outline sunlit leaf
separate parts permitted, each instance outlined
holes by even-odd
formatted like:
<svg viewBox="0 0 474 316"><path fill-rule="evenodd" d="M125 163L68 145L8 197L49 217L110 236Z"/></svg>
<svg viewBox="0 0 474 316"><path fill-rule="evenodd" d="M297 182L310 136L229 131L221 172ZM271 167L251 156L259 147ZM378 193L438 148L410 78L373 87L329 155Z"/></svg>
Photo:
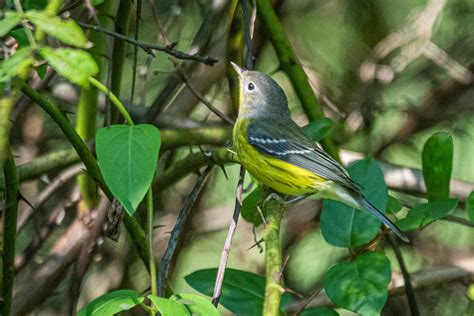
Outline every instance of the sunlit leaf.
<svg viewBox="0 0 474 316"><path fill-rule="evenodd" d="M218 316L220 315L216 307L212 304L210 300L201 296L194 294L175 294L170 297L171 300L179 301L182 305L183 303L192 315L207 316Z"/></svg>
<svg viewBox="0 0 474 316"><path fill-rule="evenodd" d="M49 64L55 71L72 82L84 87L88 87L89 83L88 78L94 76L99 70L98 66L90 54L82 50L65 48L61 49L53 49L45 47L39 50L40 54Z"/></svg>
<svg viewBox="0 0 474 316"><path fill-rule="evenodd" d="M341 307L363 315L379 315L387 299L387 287L391 279L391 268L389 259L384 254L369 252L357 257L356 261L345 263L340 263L330 268L325 274L323 280L325 291L329 298L337 305Z"/></svg>
<svg viewBox="0 0 474 316"><path fill-rule="evenodd" d="M0 37L2 37L6 35L10 30L20 22L20 16L14 11L4 11L3 14L2 18L0 21Z"/></svg>
<svg viewBox="0 0 474 316"><path fill-rule="evenodd" d="M427 190L427 196L430 201L439 200L445 200L449 198L451 171L452 173L453 153L453 140L450 134L443 132L439 132L432 135L426 142L424 146L422 155L423 173L424 180Z"/></svg>
<svg viewBox="0 0 474 316"><path fill-rule="evenodd" d="M2 61L0 64L0 82L6 82L28 70L29 66L33 63L32 49L28 48L22 48L17 51L11 56L7 59Z"/></svg>
<svg viewBox="0 0 474 316"><path fill-rule="evenodd" d="M26 13L27 18L37 27L49 35L57 39L66 44L77 47L84 48L89 48L91 45L87 39L82 29L71 19L63 20L56 16L51 16L43 12L35 11L36 10L31 10Z"/></svg>
<svg viewBox="0 0 474 316"><path fill-rule="evenodd" d="M455 210L458 203L458 199L449 199L449 200L430 202L416 205L410 210L405 218L400 220L395 223L402 231L406 231L423 228L434 221L438 220L445 217Z"/></svg>
<svg viewBox="0 0 474 316"><path fill-rule="evenodd" d="M118 313L124 311L128 310L143 302L144 300L137 291L129 290L119 290L112 292L108 293L97 298L83 307L77 314L77 316L94 316L113 315Z"/></svg>
<svg viewBox="0 0 474 316"><path fill-rule="evenodd" d="M155 126L143 124L134 126L122 125L114 125L102 128L97 131L96 140L96 148L98 163L103 176L107 185L116 198L121 202L128 214L133 215L140 203L143 199L152 181L157 165L159 151L161 143L159 130Z"/></svg>
<svg viewBox="0 0 474 316"><path fill-rule="evenodd" d="M263 307L265 288L265 278L250 272L227 268L222 287L222 294L220 300L220 304L234 313L240 315L256 316L261 314ZM217 273L217 269L206 269L193 272L185 277L186 282L196 290L206 295L211 296L213 295L215 280ZM281 307L285 306L291 299L291 295L284 293L282 298Z"/></svg>
<svg viewBox="0 0 474 316"><path fill-rule="evenodd" d="M374 238L380 230L381 222L375 217L365 210L359 210L337 201L328 200L324 200L323 205L323 210L321 216L321 227L322 233L326 241L331 244L336 246L353 248L365 244ZM362 186L364 194L371 203L384 213L387 206L387 187L384 181L383 173L378 163L373 158L367 158L357 162L348 168L350 175Z"/></svg>
<svg viewBox="0 0 474 316"><path fill-rule="evenodd" d="M151 294L146 297L153 303L156 308L161 314L163 316L173 315L174 316L186 316L191 315L185 306L179 302L175 300L163 298Z"/></svg>

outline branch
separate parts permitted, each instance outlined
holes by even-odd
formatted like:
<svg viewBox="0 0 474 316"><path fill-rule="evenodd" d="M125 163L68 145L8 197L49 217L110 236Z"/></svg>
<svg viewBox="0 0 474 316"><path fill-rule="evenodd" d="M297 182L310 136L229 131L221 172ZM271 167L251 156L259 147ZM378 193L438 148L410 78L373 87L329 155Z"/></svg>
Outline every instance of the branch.
<svg viewBox="0 0 474 316"><path fill-rule="evenodd" d="M317 99L315 94L310 85L307 77L292 48L286 33L275 12L269 0L257 0L257 13L268 34L280 62L280 67L288 76L297 95L301 102L304 112L310 121L324 118L323 110ZM322 145L331 156L340 161L337 149L331 141L327 138L322 141Z"/></svg>
<svg viewBox="0 0 474 316"><path fill-rule="evenodd" d="M228 259L230 252L233 237L236 230L242 204L243 185L245 173L245 169L241 166L240 171L238 183L236 191L236 197L233 215L231 222L229 226L228 232L223 248L220 260L218 271L216 277L213 295L212 300L213 305L217 307L221 296L225 272L227 265Z"/></svg>
<svg viewBox="0 0 474 316"><path fill-rule="evenodd" d="M6 188L5 195L5 209L3 213L3 219L2 262L2 302L0 305L0 315L10 315L13 306L12 301L12 296L14 277L14 267L16 236L16 230L18 210L19 184L17 171L12 154L11 153L10 147L7 142L6 147L6 158L2 165L5 178L5 184Z"/></svg>
<svg viewBox="0 0 474 316"><path fill-rule="evenodd" d="M282 285L282 253L280 241L280 230L281 222L285 208L285 203L278 195L271 193L263 204L266 211L267 217L266 216L267 223L264 234L264 239L266 247L265 256L265 265L266 277L265 296L263 310L263 316L279 315L281 298L282 294L284 291Z"/></svg>
<svg viewBox="0 0 474 316"><path fill-rule="evenodd" d="M158 274L158 295L163 297L165 293L166 283L168 276L169 266L174 257L177 246L181 241L181 234L193 206L205 184L210 173L213 168L210 165L199 177L190 193L187 197L179 213L169 239L167 246L160 263Z"/></svg>
<svg viewBox="0 0 474 316"><path fill-rule="evenodd" d="M211 66L215 64L218 60L214 58L207 56L202 56L196 53L194 54L190 54L174 49L175 44L164 46L150 44L135 40L124 35L96 26L77 21L76 21L81 27L97 32L101 32L108 35L136 46L139 47L152 56L155 56L154 50L163 52L174 57L178 59L187 60L192 60L200 62Z"/></svg>

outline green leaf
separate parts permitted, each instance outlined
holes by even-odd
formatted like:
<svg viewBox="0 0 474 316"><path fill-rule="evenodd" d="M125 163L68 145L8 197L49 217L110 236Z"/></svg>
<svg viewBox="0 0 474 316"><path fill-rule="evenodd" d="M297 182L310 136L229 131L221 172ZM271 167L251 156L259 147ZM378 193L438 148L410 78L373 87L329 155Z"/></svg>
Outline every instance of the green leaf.
<svg viewBox="0 0 474 316"><path fill-rule="evenodd" d="M312 308L306 309L300 314L298 315L303 316L338 316L339 314L334 310L327 307L314 307Z"/></svg>
<svg viewBox="0 0 474 316"><path fill-rule="evenodd" d="M432 201L437 200L445 200L449 198L450 184L450 180L452 171L453 155L453 140L450 134L443 132L439 132L432 135L425 143L422 154L422 160L424 181L427 189L428 200Z"/></svg>
<svg viewBox="0 0 474 316"><path fill-rule="evenodd" d="M88 304L83 307L77 314L77 316L94 316L113 315L118 313L124 311L128 310L143 302L144 300L137 291L129 290L120 290L108 293L97 298Z"/></svg>
<svg viewBox="0 0 474 316"><path fill-rule="evenodd" d="M365 244L374 238L380 230L381 222L374 216L365 210L359 210L337 201L328 200L324 200L323 205L323 210L321 216L321 227L322 233L326 241L331 244L336 246L353 248ZM350 176L362 186L364 194L368 200L382 212L386 212L388 191L384 180L383 173L378 163L373 158L367 158L352 165L348 168Z"/></svg>
<svg viewBox="0 0 474 316"><path fill-rule="evenodd" d="M455 210L458 203L458 199L450 199L448 200L431 202L415 205L410 211L405 218L400 220L395 223L402 231L407 231L411 230L420 229L426 226L434 221L438 220L448 215Z"/></svg>
<svg viewBox="0 0 474 316"><path fill-rule="evenodd" d="M0 37L4 37L9 31L19 23L21 19L19 15L14 11L5 11L2 16L2 20L0 20Z"/></svg>
<svg viewBox="0 0 474 316"><path fill-rule="evenodd" d="M243 199L241 210L241 217L248 222L252 223L256 226L262 225L262 216L258 213L257 207L263 198L263 189L261 186L257 186L256 188Z"/></svg>
<svg viewBox="0 0 474 316"><path fill-rule="evenodd" d="M33 63L32 49L28 48L22 48L17 51L11 56L7 59L2 61L0 64L0 82L6 82L28 70L29 66Z"/></svg>
<svg viewBox="0 0 474 316"><path fill-rule="evenodd" d="M186 316L191 315L183 304L174 300L158 297L154 295L151 294L146 297L153 303L156 308L161 314L163 316L173 315L180 316Z"/></svg>
<svg viewBox="0 0 474 316"><path fill-rule="evenodd" d="M103 3L105 1L103 0L92 0L92 4L95 6L97 6Z"/></svg>
<svg viewBox="0 0 474 316"><path fill-rule="evenodd" d="M143 199L152 181L156 168L161 142L159 130L154 126L145 124L132 126L124 125L115 125L102 128L97 131L96 140L96 148L98 163L105 181L113 194L119 200L126 210L128 214L132 216L135 212L139 204Z"/></svg>
<svg viewBox="0 0 474 316"><path fill-rule="evenodd" d="M265 288L265 278L250 272L227 268L222 288L222 294L220 300L220 304L232 312L238 315L259 316L263 308ZM186 282L197 291L209 296L213 296L214 284L217 273L217 269L205 269L196 271L185 277ZM291 299L291 295L284 293L282 299L281 307L285 306Z"/></svg>
<svg viewBox="0 0 474 316"><path fill-rule="evenodd" d="M24 28L20 28L18 29L12 30L10 33L11 36L17 41L19 48L30 46L30 44Z"/></svg>
<svg viewBox="0 0 474 316"><path fill-rule="evenodd" d="M399 212L403 207L402 203L396 198L390 195L388 195L387 209L387 213L395 214Z"/></svg>
<svg viewBox="0 0 474 316"><path fill-rule="evenodd" d="M336 126L336 125L331 119L327 118L323 118L315 121L312 121L307 125L303 128L307 135L312 139L317 142L325 138L331 134Z"/></svg>
<svg viewBox="0 0 474 316"><path fill-rule="evenodd" d="M39 50L40 54L49 64L52 68L62 76L66 78L70 81L84 87L88 87L89 83L88 78L93 76L98 73L99 69L96 63L90 54L81 50L64 48L62 49L53 49L44 47Z"/></svg>
<svg viewBox="0 0 474 316"><path fill-rule="evenodd" d="M192 315L209 316L218 316L220 315L216 307L207 299L201 296L194 294L174 294L169 298L179 302L185 305ZM175 314L170 314L173 315Z"/></svg>
<svg viewBox="0 0 474 316"><path fill-rule="evenodd" d="M389 259L384 254L369 252L358 257L354 262L344 263L340 263L330 268L325 274L323 280L325 292L332 301L337 305L341 307L363 315L379 315L387 299L387 287L391 279L391 268Z"/></svg>
<svg viewBox="0 0 474 316"><path fill-rule="evenodd" d="M91 43L87 39L82 29L71 19L67 20L63 20L56 16L51 16L42 12L32 10L25 13L27 17L33 23L40 29L49 35L54 37L64 43L73 46L83 48L91 48Z"/></svg>
<svg viewBox="0 0 474 316"><path fill-rule="evenodd" d="M474 191L472 191L468 197L465 203L466 205L466 210L468 214L469 219L473 222L474 222Z"/></svg>

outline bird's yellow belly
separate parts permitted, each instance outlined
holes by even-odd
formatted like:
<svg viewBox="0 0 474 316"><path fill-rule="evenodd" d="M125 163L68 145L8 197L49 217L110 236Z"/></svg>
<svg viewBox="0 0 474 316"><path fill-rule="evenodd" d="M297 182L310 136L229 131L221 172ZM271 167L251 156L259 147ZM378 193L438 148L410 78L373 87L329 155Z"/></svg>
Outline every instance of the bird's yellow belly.
<svg viewBox="0 0 474 316"><path fill-rule="evenodd" d="M278 192L285 194L297 196L317 191L318 187L326 182L324 179L305 169L298 167L276 158L258 152L252 145L248 144L245 138L239 135L238 140L234 139L234 143L241 162L245 169L260 182Z"/></svg>

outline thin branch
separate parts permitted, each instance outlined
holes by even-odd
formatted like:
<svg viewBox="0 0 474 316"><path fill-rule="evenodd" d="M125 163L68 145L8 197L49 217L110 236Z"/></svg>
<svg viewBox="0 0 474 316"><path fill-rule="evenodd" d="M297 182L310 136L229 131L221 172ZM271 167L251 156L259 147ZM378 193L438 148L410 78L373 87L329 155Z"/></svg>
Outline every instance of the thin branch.
<svg viewBox="0 0 474 316"><path fill-rule="evenodd" d="M420 315L420 314L413 287L412 285L411 278L404 261L403 256L400 250L399 246L392 236L387 233L386 238L387 240L392 247L395 253L398 262L403 276L405 288L405 292L407 297L408 303L410 310L412 316L416 316Z"/></svg>
<svg viewBox="0 0 474 316"><path fill-rule="evenodd" d="M449 215L442 219L444 220L452 222L463 225L469 227L474 227L474 223L467 219L451 215Z"/></svg>
<svg viewBox="0 0 474 316"><path fill-rule="evenodd" d="M202 174L198 178L193 188L187 197L179 213L169 239L168 244L160 263L158 274L158 296L164 296L165 292L167 277L168 279L169 266L174 257L177 246L181 242L182 232L189 215L200 193L203 188L210 173L214 166L208 166Z"/></svg>
<svg viewBox="0 0 474 316"><path fill-rule="evenodd" d="M215 107L208 101L204 98L200 92L196 90L194 86L191 83L187 75L180 65L175 61L171 60L172 62L175 66L178 71L178 72L186 86L193 94L196 98L200 101L212 112L220 118L226 122L231 125L234 125L234 121Z"/></svg>
<svg viewBox="0 0 474 316"><path fill-rule="evenodd" d="M154 50L163 52L174 57L178 59L187 60L192 60L200 62L211 66L215 64L218 60L214 58L207 56L202 56L196 53L194 54L190 54L174 49L175 44L164 46L150 44L135 40L124 35L114 32L108 30L101 27L92 25L77 21L78 24L84 28L97 32L101 32L105 34L139 47L152 56L155 56Z"/></svg>
<svg viewBox="0 0 474 316"><path fill-rule="evenodd" d="M248 0L240 0L241 8L242 8L243 18L244 23L243 24L245 43L247 49L246 64L246 68L251 70L252 68L253 70L253 46L252 41L250 20L249 7Z"/></svg>
<svg viewBox="0 0 474 316"><path fill-rule="evenodd" d="M240 171L239 179L236 191L236 197L234 210L232 219L224 245L216 278L213 295L212 302L217 308L221 296L224 277L233 237L235 232L240 214L240 211L242 204L243 183L245 174L245 169L241 166Z"/></svg>
<svg viewBox="0 0 474 316"><path fill-rule="evenodd" d="M130 100L132 105L134 103L135 87L137 71L138 48L138 47L139 46L134 45L133 57L132 76L131 91L131 95ZM136 41L138 40L139 30L139 24L141 17L141 10L142 2L141 0L137 0L136 17L135 21L135 25L134 40Z"/></svg>

